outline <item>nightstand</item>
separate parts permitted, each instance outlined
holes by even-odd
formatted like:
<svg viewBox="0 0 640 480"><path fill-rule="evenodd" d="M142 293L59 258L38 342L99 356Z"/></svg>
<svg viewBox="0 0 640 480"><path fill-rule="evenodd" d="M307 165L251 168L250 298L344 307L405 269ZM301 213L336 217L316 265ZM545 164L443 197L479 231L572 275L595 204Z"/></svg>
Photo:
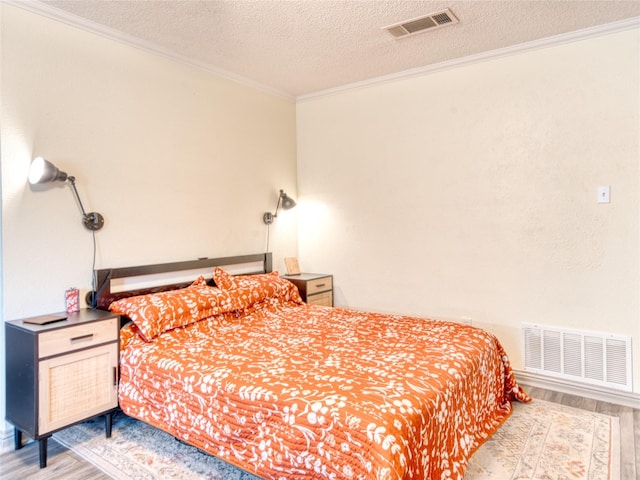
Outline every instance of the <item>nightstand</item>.
<svg viewBox="0 0 640 480"><path fill-rule="evenodd" d="M6 358L6 420L14 425L15 450L22 448L22 432L39 442L40 468L45 468L47 459L47 440L55 431L100 415L105 415L106 436L111 437L112 415L118 404L117 394L119 347L119 316L104 311L84 309L75 313L59 313L68 319L43 325L26 323L24 319L5 322Z"/></svg>
<svg viewBox="0 0 640 480"><path fill-rule="evenodd" d="M309 304L333 307L333 286L332 275L307 273L302 273L297 275L284 275L282 277L296 285L303 300Z"/></svg>

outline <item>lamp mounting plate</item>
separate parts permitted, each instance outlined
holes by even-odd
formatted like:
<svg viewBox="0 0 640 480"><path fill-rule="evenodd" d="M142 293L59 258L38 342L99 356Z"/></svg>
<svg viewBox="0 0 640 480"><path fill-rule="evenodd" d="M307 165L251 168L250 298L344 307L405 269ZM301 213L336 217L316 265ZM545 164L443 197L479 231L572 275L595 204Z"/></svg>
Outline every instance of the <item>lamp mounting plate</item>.
<svg viewBox="0 0 640 480"><path fill-rule="evenodd" d="M265 224L269 225L273 223L275 215L269 212L265 212L263 216L263 220Z"/></svg>
<svg viewBox="0 0 640 480"><path fill-rule="evenodd" d="M89 230L95 231L99 230L103 227L104 223L104 219L102 215L96 212L90 212L83 217L83 225Z"/></svg>

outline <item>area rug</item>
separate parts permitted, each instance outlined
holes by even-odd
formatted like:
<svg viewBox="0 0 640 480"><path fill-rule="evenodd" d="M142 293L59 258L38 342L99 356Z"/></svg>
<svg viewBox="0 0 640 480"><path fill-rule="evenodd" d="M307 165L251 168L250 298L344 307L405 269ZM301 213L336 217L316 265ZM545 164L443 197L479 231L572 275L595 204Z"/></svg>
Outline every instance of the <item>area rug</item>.
<svg viewBox="0 0 640 480"><path fill-rule="evenodd" d="M619 427L618 418L538 400L528 404L514 403L514 413L491 438L481 446L471 458L465 480L550 480L555 479L620 480ZM111 439L105 439L104 422L100 419L79 424L56 433L54 439L67 447L114 479L123 480L185 479L194 480L258 480L258 477L178 441L168 434L120 413L114 416L113 433Z"/></svg>

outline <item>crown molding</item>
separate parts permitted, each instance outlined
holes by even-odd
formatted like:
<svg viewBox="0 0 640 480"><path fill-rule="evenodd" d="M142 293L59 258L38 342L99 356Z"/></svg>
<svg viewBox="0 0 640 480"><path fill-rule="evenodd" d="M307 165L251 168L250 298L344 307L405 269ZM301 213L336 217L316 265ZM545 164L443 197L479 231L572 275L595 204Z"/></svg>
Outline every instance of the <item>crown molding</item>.
<svg viewBox="0 0 640 480"><path fill-rule="evenodd" d="M408 70L298 96L297 97L269 86L181 55L152 43L66 12L39 1L19 0L0 0L0 2L20 8L103 37L215 75L251 88L295 102L300 102L397 81L430 74L531 51L565 44L629 30L640 28L640 17L635 17L520 44Z"/></svg>
<svg viewBox="0 0 640 480"><path fill-rule="evenodd" d="M0 2L9 5L37 14L62 23L138 49L184 65L192 67L248 87L295 102L295 96L228 71L214 67L209 64L192 59L155 44L86 19L77 16L53 7L39 1L19 0L0 0Z"/></svg>
<svg viewBox="0 0 640 480"><path fill-rule="evenodd" d="M425 75L514 55L545 48L571 43L601 36L640 28L640 16L627 19L541 39L464 57L374 78L296 97L297 102L301 102L346 92Z"/></svg>

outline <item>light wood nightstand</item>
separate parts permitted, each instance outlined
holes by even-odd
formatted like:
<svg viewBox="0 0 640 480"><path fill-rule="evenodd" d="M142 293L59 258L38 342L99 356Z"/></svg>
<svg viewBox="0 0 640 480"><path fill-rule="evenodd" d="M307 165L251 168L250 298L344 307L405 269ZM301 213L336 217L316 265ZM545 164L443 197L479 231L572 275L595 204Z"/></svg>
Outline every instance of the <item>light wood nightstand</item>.
<svg viewBox="0 0 640 480"><path fill-rule="evenodd" d="M22 448L22 432L39 442L40 467L45 468L47 459L47 439L56 431L76 423L105 414L106 437L110 437L112 415L118 404L117 394L119 347L119 316L103 311L85 309L75 313L59 313L68 319L44 325L27 323L22 319L5 323L6 354L6 420L14 425L15 449Z"/></svg>
<svg viewBox="0 0 640 480"><path fill-rule="evenodd" d="M281 276L297 286L303 301L315 305L328 306L333 307L333 280L332 275L324 274L302 273L297 275L285 275Z"/></svg>

